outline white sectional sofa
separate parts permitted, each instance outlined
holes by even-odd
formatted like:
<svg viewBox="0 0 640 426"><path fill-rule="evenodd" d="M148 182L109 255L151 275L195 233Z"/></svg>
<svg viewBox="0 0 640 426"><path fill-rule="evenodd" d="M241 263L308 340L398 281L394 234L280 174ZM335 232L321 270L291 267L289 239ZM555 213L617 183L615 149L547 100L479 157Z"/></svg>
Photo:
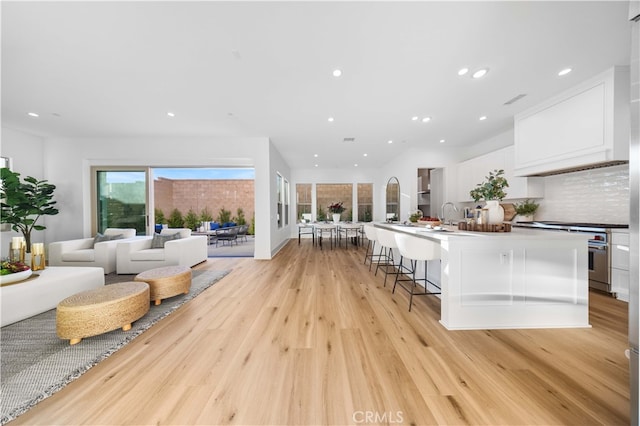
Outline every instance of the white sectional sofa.
<svg viewBox="0 0 640 426"><path fill-rule="evenodd" d="M111 237L122 235L122 238L107 241L95 242L95 238L87 238L49 243L48 262L48 266L79 266L102 267L105 275L116 271L116 247L118 243L135 237L136 235L136 230L131 228L126 229L120 228L107 228L104 232L104 236Z"/></svg>
<svg viewBox="0 0 640 426"><path fill-rule="evenodd" d="M190 229L167 228L161 231L160 236L168 236L176 233L180 234L180 238L165 242L162 248L152 248L153 237L149 236L123 241L117 245L116 266L117 274L135 274L158 267L179 265L190 267L207 260L208 255L207 236L192 236Z"/></svg>

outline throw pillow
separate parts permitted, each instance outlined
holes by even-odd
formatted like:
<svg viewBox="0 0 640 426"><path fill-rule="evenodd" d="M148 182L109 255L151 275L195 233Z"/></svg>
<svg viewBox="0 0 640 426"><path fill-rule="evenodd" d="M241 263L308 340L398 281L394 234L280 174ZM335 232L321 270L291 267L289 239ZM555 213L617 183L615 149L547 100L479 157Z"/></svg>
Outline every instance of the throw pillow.
<svg viewBox="0 0 640 426"><path fill-rule="evenodd" d="M180 238L180 235L178 233L174 234L163 235L157 234L154 233L151 246L152 249L159 248L164 248L166 242L168 241L175 240Z"/></svg>
<svg viewBox="0 0 640 426"><path fill-rule="evenodd" d="M95 247L95 244L101 242L108 241L112 238L110 236L104 235L100 233L96 233L98 234L94 237L93 246L91 247Z"/></svg>

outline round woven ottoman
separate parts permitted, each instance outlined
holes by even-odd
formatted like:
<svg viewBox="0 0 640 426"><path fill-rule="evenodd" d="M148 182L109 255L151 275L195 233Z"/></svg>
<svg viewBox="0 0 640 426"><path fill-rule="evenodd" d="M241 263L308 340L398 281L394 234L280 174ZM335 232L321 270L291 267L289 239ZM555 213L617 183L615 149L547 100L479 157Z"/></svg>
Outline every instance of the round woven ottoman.
<svg viewBox="0 0 640 426"><path fill-rule="evenodd" d="M181 266L168 266L147 270L135 276L134 281L146 282L149 286L150 290L150 300L154 301L155 305L161 305L161 300L181 294L188 294L191 286L192 276L192 272L189 267Z"/></svg>
<svg viewBox="0 0 640 426"><path fill-rule="evenodd" d="M149 310L149 286L142 282L122 282L78 293L63 300L57 305L56 314L56 325L57 335L62 339L69 339L71 345L79 343L83 338L97 335L120 328L124 331L131 329L131 323L145 315Z"/></svg>

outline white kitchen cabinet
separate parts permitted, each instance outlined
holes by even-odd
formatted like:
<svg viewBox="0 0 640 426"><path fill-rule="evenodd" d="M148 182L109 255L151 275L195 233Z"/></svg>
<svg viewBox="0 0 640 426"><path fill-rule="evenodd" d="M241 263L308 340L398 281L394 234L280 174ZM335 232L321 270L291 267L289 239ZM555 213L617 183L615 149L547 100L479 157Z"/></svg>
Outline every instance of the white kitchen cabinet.
<svg viewBox="0 0 640 426"><path fill-rule="evenodd" d="M628 160L629 122L629 66L616 66L599 75L515 116L514 123L515 149L515 175L520 176L545 175L564 170L569 170L601 164L614 164Z"/></svg>
<svg viewBox="0 0 640 426"><path fill-rule="evenodd" d="M611 291L616 294L617 298L628 302L629 298L629 232L625 229L613 229L611 236L611 280L612 284Z"/></svg>
<svg viewBox="0 0 640 426"><path fill-rule="evenodd" d="M462 202L472 202L469 192L478 184L484 181L489 172L502 169L504 170L504 177L508 180L509 186L506 190L507 196L505 200L515 199L536 198L540 198L544 196L544 182L542 177L526 177L516 176L514 172L514 145L503 148L466 161L458 164L458 184L457 201Z"/></svg>

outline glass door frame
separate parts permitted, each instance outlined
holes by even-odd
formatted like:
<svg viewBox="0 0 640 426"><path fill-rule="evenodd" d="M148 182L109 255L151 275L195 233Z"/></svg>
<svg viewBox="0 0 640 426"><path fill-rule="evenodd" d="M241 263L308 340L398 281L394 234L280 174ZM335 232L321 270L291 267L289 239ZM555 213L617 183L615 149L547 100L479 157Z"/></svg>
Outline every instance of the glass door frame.
<svg viewBox="0 0 640 426"><path fill-rule="evenodd" d="M90 165L90 172L91 211L91 234L95 236L98 231L98 218L99 212L98 199L97 176L98 172L129 172L133 171L145 173L145 235L153 235L154 230L148 225L154 221L154 213L150 206L154 203L153 194L153 177L152 168L148 166L118 166L116 165L104 166Z"/></svg>

